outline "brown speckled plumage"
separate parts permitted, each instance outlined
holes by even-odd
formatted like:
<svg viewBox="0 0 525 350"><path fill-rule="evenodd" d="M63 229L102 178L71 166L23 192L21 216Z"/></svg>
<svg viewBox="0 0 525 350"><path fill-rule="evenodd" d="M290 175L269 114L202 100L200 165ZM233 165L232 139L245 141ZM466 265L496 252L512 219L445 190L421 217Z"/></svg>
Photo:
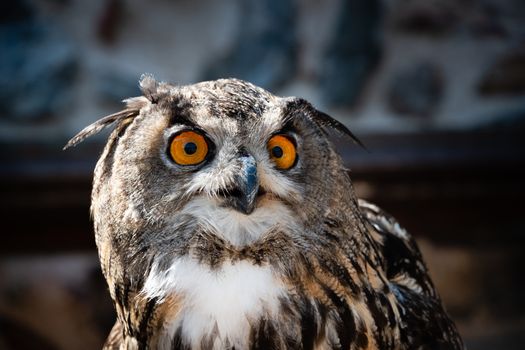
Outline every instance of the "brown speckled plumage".
<svg viewBox="0 0 525 350"><path fill-rule="evenodd" d="M118 314L117 322L106 343L106 349L221 349L225 348L274 349L462 349L463 345L454 325L443 309L414 240L389 216L373 205L357 199L347 172L327 137L327 129L336 129L353 137L342 125L298 98L280 98L243 81L228 79L183 86L174 86L145 77L140 81L145 96L127 100L127 108L92 125L71 140L69 147L111 124L116 126L96 167L92 197L92 210L101 264ZM197 128L208 135L213 145L209 158L199 166L183 167L172 164L166 157L167 143L172 133L187 128ZM241 168L237 159L248 154L256 160L259 189L253 213L240 213L233 204L238 195L236 177ZM266 142L276 132L292 135L296 143L298 160L291 170L277 171L267 157ZM226 309L216 303L206 302L216 296ZM258 277L269 281L259 285Z"/></svg>

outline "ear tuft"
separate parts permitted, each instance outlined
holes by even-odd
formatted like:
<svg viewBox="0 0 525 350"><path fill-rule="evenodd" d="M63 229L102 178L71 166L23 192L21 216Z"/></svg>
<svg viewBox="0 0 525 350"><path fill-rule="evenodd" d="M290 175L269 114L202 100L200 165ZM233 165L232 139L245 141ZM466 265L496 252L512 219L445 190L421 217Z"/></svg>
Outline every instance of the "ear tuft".
<svg viewBox="0 0 525 350"><path fill-rule="evenodd" d="M125 109L125 110L112 114L101 119L93 123L86 127L71 139L69 141L63 148L63 151L71 147L75 146L87 138L91 136L96 134L105 128L113 124L114 122L137 116L141 110L131 109Z"/></svg>
<svg viewBox="0 0 525 350"><path fill-rule="evenodd" d="M344 124L333 118L327 114L319 111L315 114L314 119L320 127L327 127L331 130L335 130L337 132L341 134L349 137L353 142L361 147L366 150L368 150L358 137L353 134Z"/></svg>
<svg viewBox="0 0 525 350"><path fill-rule="evenodd" d="M126 109L132 110L131 109L139 110L148 105L151 102L144 96L139 96L135 97L131 97L123 100L122 102L126 104Z"/></svg>
<svg viewBox="0 0 525 350"><path fill-rule="evenodd" d="M288 101L288 105L290 109L302 109L306 110L306 114L310 120L311 120L320 128L323 133L327 134L331 131L350 138L353 142L361 147L366 150L367 149L357 136L354 135L344 124L333 118L327 114L316 109L312 104L305 100L301 98L292 97Z"/></svg>
<svg viewBox="0 0 525 350"><path fill-rule="evenodd" d="M153 76L153 75L149 74L145 73L147 74L142 74L139 80L139 85L142 92L147 99L153 103L156 103L158 92L159 83L157 82Z"/></svg>
<svg viewBox="0 0 525 350"><path fill-rule="evenodd" d="M140 114L141 109L151 103L156 103L159 95L159 86L164 83L159 84L153 77L152 75L147 74L143 74L140 79L139 84L144 96L133 97L126 99L123 101L126 105L125 109L119 112L112 114L100 119L83 129L76 135L64 146L64 150L68 148L73 147L87 138L98 133L100 131L116 122L119 122L131 118L133 118Z"/></svg>
<svg viewBox="0 0 525 350"><path fill-rule="evenodd" d="M116 122L120 122L129 118L133 118L139 115L141 109L150 103L148 99L142 96L125 99L123 102L127 105L125 109L116 113L112 114L100 119L86 127L71 139L63 148L63 150L75 146L87 138L98 133L100 131Z"/></svg>

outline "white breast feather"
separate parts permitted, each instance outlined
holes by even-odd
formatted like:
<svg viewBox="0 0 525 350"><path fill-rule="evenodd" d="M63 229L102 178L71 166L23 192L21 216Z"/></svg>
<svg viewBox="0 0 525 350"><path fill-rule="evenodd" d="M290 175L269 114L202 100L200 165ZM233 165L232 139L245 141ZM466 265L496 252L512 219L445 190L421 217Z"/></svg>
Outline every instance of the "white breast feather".
<svg viewBox="0 0 525 350"><path fill-rule="evenodd" d="M214 347L221 348L220 343L227 339L238 349L246 348L250 330L250 321L257 320L264 312L274 317L279 311L279 298L286 294L282 284L269 266L257 266L248 261L225 262L218 268L213 270L188 256L175 258L168 271L160 271L156 261L153 265L142 291L147 298L164 298L173 294L182 297L182 308L176 319L169 321L161 346L170 347L170 341L178 328L182 326L182 335L185 342L192 344L192 348L199 348L202 337L211 333L216 325L219 335ZM220 207L217 201L206 196L201 196L193 199L181 210L181 214L192 214L202 225L209 225L213 232L236 246L243 246L263 237L277 223L293 223L294 220L288 208L280 202L263 197L258 206L251 215L245 215L229 208Z"/></svg>
<svg viewBox="0 0 525 350"><path fill-rule="evenodd" d="M216 270L212 270L187 256L176 259L167 271L159 271L155 262L142 291L147 298L157 297L161 298L171 294L182 295L182 308L176 319L170 321L165 333L163 342L167 347L175 331L182 326L182 338L194 348L199 348L202 337L211 333L216 325L219 337L216 341L215 347L220 347L220 343L227 339L237 348L246 348L250 327L250 320L255 320L265 312L273 316L279 311L279 298L284 295L284 288L279 279L275 277L269 266L256 266L247 261L239 261L235 263L227 262Z"/></svg>

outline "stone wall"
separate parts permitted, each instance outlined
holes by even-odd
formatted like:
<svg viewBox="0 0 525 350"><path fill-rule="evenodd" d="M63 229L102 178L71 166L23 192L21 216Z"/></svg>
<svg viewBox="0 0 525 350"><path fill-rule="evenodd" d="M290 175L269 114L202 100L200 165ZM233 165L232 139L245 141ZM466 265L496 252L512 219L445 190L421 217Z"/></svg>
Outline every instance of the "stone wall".
<svg viewBox="0 0 525 350"><path fill-rule="evenodd" d="M234 76L249 80L278 94L303 96L349 125L359 134L376 133L417 132L423 130L461 130L487 127L491 125L521 123L525 104L525 7L520 0L429 0L280 1L266 0L233 1L147 1L117 0L75 1L26 0L2 4L0 80L0 138L10 141L64 139L92 120L118 109L123 98L138 94L137 79L144 72L153 73L158 79L184 84L210 78Z"/></svg>

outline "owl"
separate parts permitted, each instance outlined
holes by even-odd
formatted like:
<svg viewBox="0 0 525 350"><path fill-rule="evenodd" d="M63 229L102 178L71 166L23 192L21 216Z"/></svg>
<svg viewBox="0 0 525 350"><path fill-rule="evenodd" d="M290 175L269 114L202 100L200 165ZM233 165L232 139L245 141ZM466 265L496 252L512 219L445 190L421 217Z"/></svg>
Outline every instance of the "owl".
<svg viewBox="0 0 525 350"><path fill-rule="evenodd" d="M463 349L463 344L454 324L444 310L414 240L393 218L374 205L356 197L348 171L330 141L329 133L335 131L357 140L346 127L299 97L281 98L242 80L226 79L181 86L156 81L150 76L142 76L140 83L143 96L127 99L125 109L102 119L85 128L65 146L72 146L108 126L115 126L94 171L91 209L100 262L117 314L117 320L105 344L105 349Z"/></svg>

